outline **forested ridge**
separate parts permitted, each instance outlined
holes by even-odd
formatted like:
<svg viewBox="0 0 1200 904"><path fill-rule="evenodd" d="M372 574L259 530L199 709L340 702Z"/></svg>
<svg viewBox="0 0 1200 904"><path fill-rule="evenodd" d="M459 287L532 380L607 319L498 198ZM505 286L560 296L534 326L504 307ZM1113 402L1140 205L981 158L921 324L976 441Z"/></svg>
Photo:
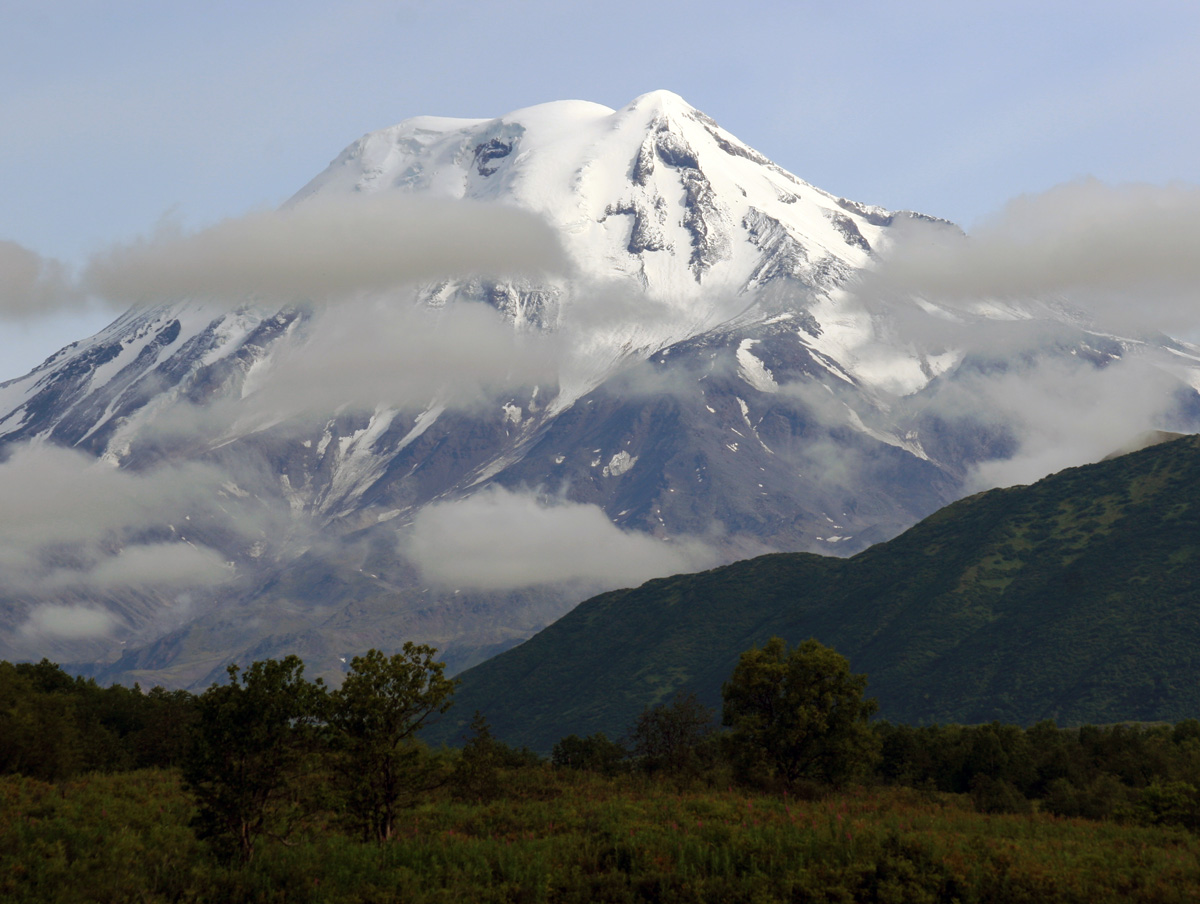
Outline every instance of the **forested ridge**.
<svg viewBox="0 0 1200 904"><path fill-rule="evenodd" d="M1097 464L1062 471L1029 486L988 491L946 507L900 536L848 559L780 552L696 574L674 576L591 598L521 645L461 674L460 708L433 735L448 738L461 731L470 712L481 709L504 740L546 751L562 731L618 733L642 708L691 691L712 707L740 652L777 635L797 641L812 636L847 656L855 670L868 674L883 719L912 724L1010 722L1027 726L1048 719L1067 725L1129 721L1179 721L1200 713L1200 437L1190 436Z"/></svg>

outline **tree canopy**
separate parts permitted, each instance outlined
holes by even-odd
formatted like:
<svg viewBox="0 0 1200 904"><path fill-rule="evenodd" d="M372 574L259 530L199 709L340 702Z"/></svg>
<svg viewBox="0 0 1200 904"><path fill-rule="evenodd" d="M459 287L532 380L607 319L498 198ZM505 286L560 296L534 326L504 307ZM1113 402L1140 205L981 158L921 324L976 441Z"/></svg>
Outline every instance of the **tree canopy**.
<svg viewBox="0 0 1200 904"><path fill-rule="evenodd" d="M389 657L375 649L352 659L351 668L340 689L332 693L331 725L337 733L340 750L340 767L351 810L365 835L384 841L391 837L398 811L405 797L418 791L430 781L424 753L415 740L415 734L432 715L448 710L457 681L444 677L444 663L435 660L435 648L406 642L401 651Z"/></svg>
<svg viewBox="0 0 1200 904"><path fill-rule="evenodd" d="M774 778L790 785L803 778L839 784L862 767L872 764L878 745L866 722L876 709L875 701L864 697L867 677L851 673L847 659L811 638L789 651L783 639L774 636L761 648L753 648L743 653L729 680L723 685L723 724L731 729L729 741L739 765L749 775Z"/></svg>
<svg viewBox="0 0 1200 904"><path fill-rule="evenodd" d="M184 779L200 806L195 823L199 833L247 862L253 855L256 839L263 834L282 835L295 803L289 792L297 786L296 773L317 743L317 733L324 707L325 690L320 679L312 684L303 678L304 663L294 654L278 660L257 661L243 673L235 664L228 667L229 683L212 685L198 700L198 715L193 745L184 765Z"/></svg>
<svg viewBox="0 0 1200 904"><path fill-rule="evenodd" d="M674 774L686 774L698 771L715 730L713 711L699 702L695 694L677 693L671 701L644 709L633 726L631 734L634 753L643 769L650 772L663 771Z"/></svg>

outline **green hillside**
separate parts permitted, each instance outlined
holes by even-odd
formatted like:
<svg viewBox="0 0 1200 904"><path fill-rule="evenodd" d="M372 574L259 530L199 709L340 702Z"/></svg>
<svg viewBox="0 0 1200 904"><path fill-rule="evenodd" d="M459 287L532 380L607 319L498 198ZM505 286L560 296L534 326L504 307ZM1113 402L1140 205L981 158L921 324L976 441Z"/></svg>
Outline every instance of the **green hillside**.
<svg viewBox="0 0 1200 904"><path fill-rule="evenodd" d="M498 737L543 750L568 733L622 735L644 706L665 700L682 688L714 706L740 652L777 634L794 643L812 636L846 655L855 671L867 673L883 719L909 723L1056 720L1062 723L1169 720L1200 716L1200 437L1192 436L1093 465L1063 471L1031 486L989 491L950 505L897 538L845 560L802 554L772 554L699 574L676 576L592 598L523 644L464 673L455 708L431 733L435 739L455 739L477 708L487 715Z"/></svg>

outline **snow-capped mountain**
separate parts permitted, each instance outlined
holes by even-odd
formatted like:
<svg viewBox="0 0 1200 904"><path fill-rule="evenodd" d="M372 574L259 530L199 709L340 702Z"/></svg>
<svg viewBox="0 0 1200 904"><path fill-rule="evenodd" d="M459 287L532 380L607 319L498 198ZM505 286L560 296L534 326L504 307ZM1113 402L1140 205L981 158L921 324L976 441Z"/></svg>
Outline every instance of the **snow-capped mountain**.
<svg viewBox="0 0 1200 904"><path fill-rule="evenodd" d="M787 173L672 93L658 90L619 110L577 101L543 104L488 121L418 117L361 138L287 203L296 212L351 195L465 200L516 208L542 216L560 238L566 266L538 277L464 273L421 283L386 302L440 320L452 350L455 310L484 306L501 314L510 332L553 347L552 371L520 370L461 405L435 385L398 396L367 387L298 416L270 394L301 366L337 382L329 352L338 317L302 296L285 306L186 299L133 308L96 336L63 349L25 377L0 385L0 441L11 455L53 446L77 450L129 475L160 476L187 463L207 470L171 520L110 526L85 554L49 541L27 556L28 587L7 594L0 623L0 657L39 655L103 663L108 677L185 684L205 681L226 663L296 650L327 671L360 650L410 639L436 643L457 666L521 640L594 590L655 574L545 562L547 575L480 576L486 538L453 561L463 531L452 510L501 517L495 548L545 543L512 514L605 516L580 536L662 544L669 568L699 567L770 549L849 553L891 536L957 496L973 464L1013 452L1012 431L986 417L933 403L979 375L1007 367L1004 357L940 340L915 341L899 315L994 325L999 334L1034 323L1054 325L1022 354L1104 365L1148 348L1173 362L1183 410L1195 414L1200 354L1180 342L1099 336L1073 315L1038 301L965 312L865 304L845 288L888 247L893 229L923 218L837 198ZM133 550L174 544L219 554L228 572L219 582L64 582L63 572L101 569ZM97 614L90 631L54 627L75 612ZM352 327L341 322L340 351L371 344ZM622 567L646 548L629 545ZM420 351L397 344L396 357Z"/></svg>
<svg viewBox="0 0 1200 904"><path fill-rule="evenodd" d="M873 245L884 241L895 214L831 196L780 168L671 92L656 90L617 112L597 104L574 101L543 104L488 121L419 117L369 135L352 145L290 202L294 206L329 193L398 191L517 205L543 215L558 230L577 270L571 281L628 282L664 308L654 320L627 318L592 329L588 344L619 359L645 355L700 334L741 315L776 314L762 288L787 281L790 291L827 292L870 261ZM553 327L571 319L570 306L588 303L562 284L529 292L513 286L468 287L456 280L427 289L431 301L459 292L483 293L515 322ZM899 359L873 366L899 366Z"/></svg>

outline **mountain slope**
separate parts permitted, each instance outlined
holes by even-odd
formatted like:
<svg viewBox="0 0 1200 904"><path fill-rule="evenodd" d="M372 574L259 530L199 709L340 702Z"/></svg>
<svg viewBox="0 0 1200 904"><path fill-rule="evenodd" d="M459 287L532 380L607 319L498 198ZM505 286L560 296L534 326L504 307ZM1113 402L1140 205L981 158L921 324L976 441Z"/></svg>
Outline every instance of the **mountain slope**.
<svg viewBox="0 0 1200 904"><path fill-rule="evenodd" d="M742 651L777 634L795 644L811 636L847 655L854 670L866 673L883 718L914 723L1057 720L1064 723L1183 719L1200 713L1200 569L1200 437L1190 436L1102 463L1063 471L1030 486L989 491L952 504L896 538L845 560L797 553L769 555L694 575L672 577L592 598L523 644L464 673L453 716L435 734L450 739L476 708L484 712L501 738L546 750L561 735L602 731L619 738L643 707L667 700L678 690L695 691L708 705L719 706L720 688Z"/></svg>

